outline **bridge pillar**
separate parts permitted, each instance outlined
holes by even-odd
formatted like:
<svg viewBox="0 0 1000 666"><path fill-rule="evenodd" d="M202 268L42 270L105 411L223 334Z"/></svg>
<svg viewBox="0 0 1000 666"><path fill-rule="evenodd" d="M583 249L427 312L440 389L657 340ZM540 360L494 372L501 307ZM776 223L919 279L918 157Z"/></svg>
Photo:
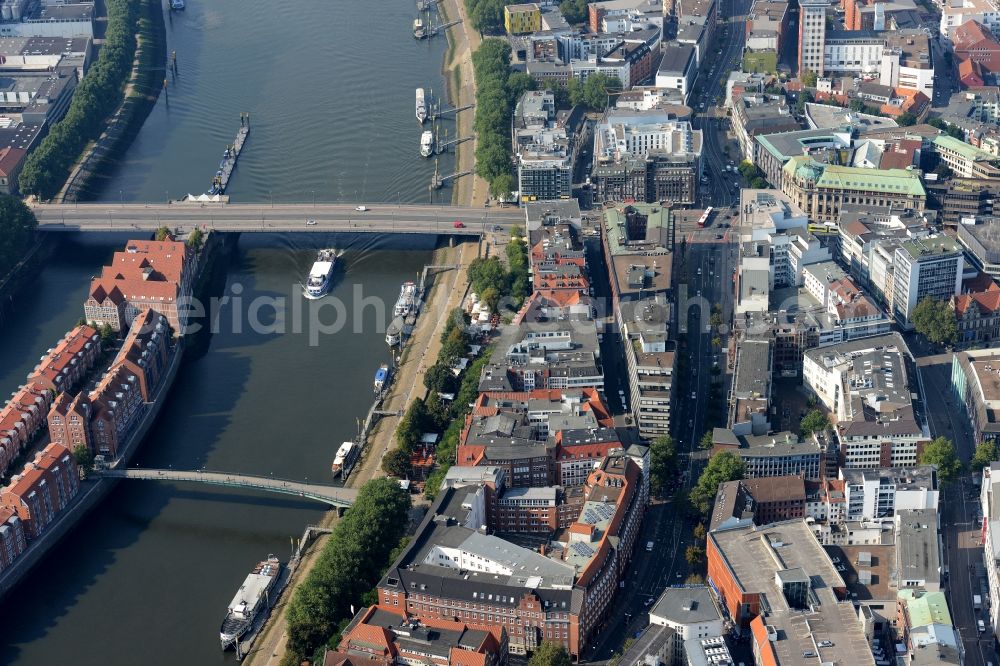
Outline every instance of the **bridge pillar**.
<svg viewBox="0 0 1000 666"><path fill-rule="evenodd" d="M452 236L449 236L449 248L453 248L455 245L455 238L452 234Z"/></svg>

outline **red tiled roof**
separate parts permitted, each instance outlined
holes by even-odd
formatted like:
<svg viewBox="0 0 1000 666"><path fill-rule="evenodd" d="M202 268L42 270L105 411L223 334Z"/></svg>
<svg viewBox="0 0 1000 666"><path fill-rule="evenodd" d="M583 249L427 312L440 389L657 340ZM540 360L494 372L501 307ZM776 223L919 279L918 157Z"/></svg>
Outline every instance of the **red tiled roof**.
<svg viewBox="0 0 1000 666"><path fill-rule="evenodd" d="M986 291L963 294L953 297L954 308L958 316L964 316L973 302L977 304L981 312L990 313L997 312L1000 308L1000 289L991 289Z"/></svg>
<svg viewBox="0 0 1000 666"><path fill-rule="evenodd" d="M110 297L117 304L123 298L175 302L189 252L183 242L171 241L133 241L128 242L126 251L115 253L110 265L103 267L101 276L91 281L90 296L99 303Z"/></svg>

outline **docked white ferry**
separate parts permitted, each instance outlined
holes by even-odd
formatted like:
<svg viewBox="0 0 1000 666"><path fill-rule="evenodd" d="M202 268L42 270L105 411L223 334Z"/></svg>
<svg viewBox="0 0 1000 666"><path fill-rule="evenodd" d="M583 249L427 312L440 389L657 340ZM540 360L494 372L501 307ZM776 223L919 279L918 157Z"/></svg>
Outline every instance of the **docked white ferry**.
<svg viewBox="0 0 1000 666"><path fill-rule="evenodd" d="M220 628L220 641L223 651L232 645L249 630L258 614L267 610L272 602L269 593L277 581L281 568L281 563L275 556L269 555L267 559L258 563L247 577L228 606L227 614Z"/></svg>
<svg viewBox="0 0 1000 666"><path fill-rule="evenodd" d="M399 297L394 307L394 317L403 317L416 311L417 307L417 285L413 282L407 282L402 285Z"/></svg>
<svg viewBox="0 0 1000 666"><path fill-rule="evenodd" d="M434 139L434 133L429 130L422 133L420 143L420 154L424 157L429 157L433 155L435 142Z"/></svg>
<svg viewBox="0 0 1000 666"><path fill-rule="evenodd" d="M421 125L427 120L427 109L424 90L423 88L416 88L416 118ZM422 31L422 22L420 22L420 28ZM414 29L417 29L416 20Z"/></svg>
<svg viewBox="0 0 1000 666"><path fill-rule="evenodd" d="M319 251L317 258L311 268L305 287L304 295L309 299L314 300L321 298L328 293L332 277L337 260L336 251L332 249L324 249Z"/></svg>
<svg viewBox="0 0 1000 666"><path fill-rule="evenodd" d="M334 478L349 473L352 467L358 451L357 445L353 442L344 442L338 450L331 466L331 471Z"/></svg>

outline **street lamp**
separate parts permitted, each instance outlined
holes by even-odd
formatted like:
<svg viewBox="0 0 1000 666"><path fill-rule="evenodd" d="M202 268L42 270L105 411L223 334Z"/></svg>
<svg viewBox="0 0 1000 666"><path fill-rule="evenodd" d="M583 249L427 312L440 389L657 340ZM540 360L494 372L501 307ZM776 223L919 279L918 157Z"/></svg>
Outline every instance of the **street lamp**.
<svg viewBox="0 0 1000 666"><path fill-rule="evenodd" d="M270 207L273 208L273 198L271 190L269 190L268 195L269 195Z"/></svg>
<svg viewBox="0 0 1000 666"><path fill-rule="evenodd" d="M121 207L124 207L124 205L123 190L121 189L119 190L120 196L120 201Z"/></svg>

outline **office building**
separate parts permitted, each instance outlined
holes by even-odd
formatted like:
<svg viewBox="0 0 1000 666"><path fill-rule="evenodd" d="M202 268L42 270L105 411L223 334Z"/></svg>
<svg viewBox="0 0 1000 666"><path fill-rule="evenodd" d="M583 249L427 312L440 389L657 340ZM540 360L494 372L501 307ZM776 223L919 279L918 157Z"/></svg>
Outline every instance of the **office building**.
<svg viewBox="0 0 1000 666"><path fill-rule="evenodd" d="M841 467L869 469L895 467L911 467L916 465L921 451L930 440L929 431L925 423L917 420L913 396L920 394L914 374L913 360L905 343L898 332L806 351L803 360L803 383L832 414L839 446Z"/></svg>
<svg viewBox="0 0 1000 666"><path fill-rule="evenodd" d="M943 235L934 235L902 242L895 250L893 257L892 306L891 314L904 329L912 329L912 314L918 303L925 298L929 298L947 301L960 292L964 266L964 255L960 245L951 237Z"/></svg>

